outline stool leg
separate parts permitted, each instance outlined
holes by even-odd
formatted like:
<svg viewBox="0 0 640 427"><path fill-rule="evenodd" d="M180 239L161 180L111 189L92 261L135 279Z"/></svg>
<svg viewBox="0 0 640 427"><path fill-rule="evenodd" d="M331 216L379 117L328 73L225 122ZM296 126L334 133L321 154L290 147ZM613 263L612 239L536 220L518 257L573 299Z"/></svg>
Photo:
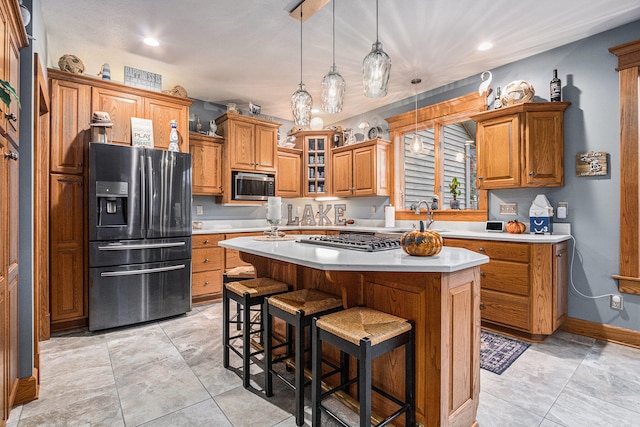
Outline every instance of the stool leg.
<svg viewBox="0 0 640 427"><path fill-rule="evenodd" d="M296 424L300 426L304 425L304 416L303 412L304 404L304 349L305 345L304 340L304 328L302 324L302 319L303 313L298 312L296 316L295 335L295 364L294 381L295 389L296 409L295 407Z"/></svg>
<svg viewBox="0 0 640 427"><path fill-rule="evenodd" d="M227 293L226 286L223 286L223 314L222 318L223 322L223 367L228 369L229 365L229 327L229 299Z"/></svg>
<svg viewBox="0 0 640 427"><path fill-rule="evenodd" d="M410 340L405 346L406 359L405 364L405 370L406 376L405 380L406 390L405 389L406 400L410 406L406 416L406 426L415 426L415 383L414 372L415 368L414 355L414 328L412 323L412 328L410 332Z"/></svg>
<svg viewBox="0 0 640 427"><path fill-rule="evenodd" d="M264 325L264 333L265 337L264 342L265 372L265 393L267 397L273 396L272 362L272 317L269 310L268 298L265 298L263 307Z"/></svg>
<svg viewBox="0 0 640 427"><path fill-rule="evenodd" d="M321 394L321 378L322 374L321 367L321 363L322 341L320 340L319 333L316 323L317 318L313 318L311 328L311 332L312 342L311 347L312 369L312 426L315 427L320 426L321 416L320 404L321 404L320 398Z"/></svg>
<svg viewBox="0 0 640 427"><path fill-rule="evenodd" d="M243 384L244 388L249 388L250 372L250 332L251 328L250 319L249 298L249 294L244 294L243 315Z"/></svg>
<svg viewBox="0 0 640 427"><path fill-rule="evenodd" d="M239 320L241 317L242 308L240 303L236 302L236 317L238 321L236 324L236 329L238 332L241 328L241 326Z"/></svg>
<svg viewBox="0 0 640 427"><path fill-rule="evenodd" d="M359 377L358 382L360 410L360 427L367 427L370 425L371 415L371 377L372 371L371 348L371 344L369 340L360 340L360 346L358 366L358 373Z"/></svg>

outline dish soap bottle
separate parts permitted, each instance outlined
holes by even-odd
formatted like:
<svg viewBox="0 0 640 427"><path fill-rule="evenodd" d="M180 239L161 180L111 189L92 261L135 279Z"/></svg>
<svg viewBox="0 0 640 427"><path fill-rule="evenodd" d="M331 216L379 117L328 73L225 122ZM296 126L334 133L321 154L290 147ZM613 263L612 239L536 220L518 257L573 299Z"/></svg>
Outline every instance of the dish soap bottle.
<svg viewBox="0 0 640 427"><path fill-rule="evenodd" d="M178 139L179 141L177 130L177 121L175 120L171 120L170 125L171 123L171 129L170 133L169 138L170 143L168 149L170 151L176 151L176 152L180 151L178 144Z"/></svg>

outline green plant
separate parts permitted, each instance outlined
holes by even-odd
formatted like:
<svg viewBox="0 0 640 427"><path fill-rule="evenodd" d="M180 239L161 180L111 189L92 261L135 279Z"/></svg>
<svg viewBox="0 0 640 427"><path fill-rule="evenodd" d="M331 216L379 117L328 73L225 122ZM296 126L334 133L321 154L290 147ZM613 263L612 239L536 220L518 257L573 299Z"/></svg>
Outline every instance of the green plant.
<svg viewBox="0 0 640 427"><path fill-rule="evenodd" d="M453 199L456 200L457 196L461 195L461 191L457 188L460 186L460 182L458 181L457 177L454 177L449 185L449 192L453 195Z"/></svg>
<svg viewBox="0 0 640 427"><path fill-rule="evenodd" d="M0 100L7 106L9 106L11 102L11 96L15 99L21 108L20 100L15 90L11 84L7 81L0 79L0 86L2 89L0 92Z"/></svg>

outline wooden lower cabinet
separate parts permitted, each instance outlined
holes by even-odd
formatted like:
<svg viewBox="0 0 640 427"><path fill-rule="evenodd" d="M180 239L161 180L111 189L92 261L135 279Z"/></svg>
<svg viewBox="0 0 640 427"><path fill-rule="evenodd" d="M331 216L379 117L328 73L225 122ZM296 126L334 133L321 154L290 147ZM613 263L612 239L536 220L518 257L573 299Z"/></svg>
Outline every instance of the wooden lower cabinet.
<svg viewBox="0 0 640 427"><path fill-rule="evenodd" d="M85 280L84 227L84 189L82 176L63 174L50 174L50 269L51 285L50 304L52 329L57 329L59 325L74 321L80 322L75 326L84 326L88 315Z"/></svg>
<svg viewBox="0 0 640 427"><path fill-rule="evenodd" d="M196 235L192 236L192 298L193 302L201 302L207 300L218 298L222 295L222 289L224 266L224 248L217 246L218 241L224 240L224 234L212 234L208 235Z"/></svg>
<svg viewBox="0 0 640 427"><path fill-rule="evenodd" d="M484 326L515 334L534 341L540 341L560 327L567 317L568 311L568 242L552 243L531 243L445 238L445 245L464 248L490 256L490 262L481 266L481 317Z"/></svg>

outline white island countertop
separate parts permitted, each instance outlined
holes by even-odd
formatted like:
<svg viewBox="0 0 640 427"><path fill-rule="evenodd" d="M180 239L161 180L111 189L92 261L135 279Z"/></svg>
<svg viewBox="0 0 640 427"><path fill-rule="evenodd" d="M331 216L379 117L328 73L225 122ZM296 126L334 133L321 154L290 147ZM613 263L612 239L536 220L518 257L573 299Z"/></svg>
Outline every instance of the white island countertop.
<svg viewBox="0 0 640 427"><path fill-rule="evenodd" d="M271 241L256 240L252 237L239 237L219 242L220 246L264 257L321 270L334 271L375 271L398 272L439 272L450 273L490 262L488 257L462 248L444 247L438 255L430 257L410 256L401 249L397 249L375 252L367 252L349 249L335 248L297 242L309 236L295 236L295 240Z"/></svg>

